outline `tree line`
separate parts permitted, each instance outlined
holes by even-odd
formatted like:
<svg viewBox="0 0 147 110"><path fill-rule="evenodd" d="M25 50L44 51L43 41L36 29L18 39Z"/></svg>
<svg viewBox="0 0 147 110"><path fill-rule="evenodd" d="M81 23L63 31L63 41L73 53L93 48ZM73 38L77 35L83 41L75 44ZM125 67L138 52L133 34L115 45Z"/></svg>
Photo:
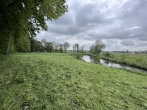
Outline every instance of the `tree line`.
<svg viewBox="0 0 147 110"><path fill-rule="evenodd" d="M37 39L32 39L30 45L30 51L33 52L46 52L44 51L49 52L62 52L60 53L65 52L67 52L67 50L70 46L71 45L67 42L62 43L52 42L48 42L44 39L40 40L42 41L35 40Z"/></svg>
<svg viewBox="0 0 147 110"><path fill-rule="evenodd" d="M80 44L76 43L72 45L68 42L67 41L63 43L51 42L49 42L44 39L43 39L40 41L39 41L35 39L31 39L28 45L25 43L23 44L25 44L24 47L18 47L18 51L21 52L46 52L44 51L49 52L58 52L62 53L63 52L67 52L67 49L68 51L70 46L71 48L72 46L72 50L69 50L74 52L79 52L84 53L86 51L84 47L85 47L84 45L80 46ZM27 46L29 47L26 47Z"/></svg>
<svg viewBox="0 0 147 110"><path fill-rule="evenodd" d="M19 39L15 41L17 45L16 44L15 51L20 52L58 52L62 53L63 52L68 52L66 51L70 48L68 47L72 47L72 51L75 52L79 52L83 53L85 52L84 47L85 47L84 45L80 46L80 44L76 43L72 45L68 42L67 41L63 43L51 42L46 41L46 39L42 39L41 41L36 40L38 39L32 38L27 38L29 39L25 39L19 40ZM16 41L20 41L18 42Z"/></svg>

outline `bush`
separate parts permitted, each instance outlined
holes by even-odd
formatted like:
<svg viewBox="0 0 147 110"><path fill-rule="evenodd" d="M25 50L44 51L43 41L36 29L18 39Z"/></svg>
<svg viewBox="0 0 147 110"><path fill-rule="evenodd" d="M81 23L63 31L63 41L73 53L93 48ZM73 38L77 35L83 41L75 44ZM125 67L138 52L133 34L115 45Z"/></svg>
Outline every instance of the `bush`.
<svg viewBox="0 0 147 110"><path fill-rule="evenodd" d="M105 52L104 55L106 57L110 57L110 53L109 52Z"/></svg>
<svg viewBox="0 0 147 110"><path fill-rule="evenodd" d="M75 56L77 59L81 59L82 58L82 54L78 52L78 53L75 54Z"/></svg>

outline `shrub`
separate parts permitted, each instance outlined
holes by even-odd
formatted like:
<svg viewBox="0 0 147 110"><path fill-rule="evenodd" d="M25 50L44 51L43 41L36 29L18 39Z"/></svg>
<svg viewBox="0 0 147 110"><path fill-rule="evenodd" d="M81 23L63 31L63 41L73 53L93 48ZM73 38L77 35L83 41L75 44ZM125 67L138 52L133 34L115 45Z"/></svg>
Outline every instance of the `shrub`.
<svg viewBox="0 0 147 110"><path fill-rule="evenodd" d="M110 57L110 53L109 52L105 52L104 55L106 57Z"/></svg>
<svg viewBox="0 0 147 110"><path fill-rule="evenodd" d="M77 59L81 59L82 58L82 54L78 52L75 54L75 56Z"/></svg>

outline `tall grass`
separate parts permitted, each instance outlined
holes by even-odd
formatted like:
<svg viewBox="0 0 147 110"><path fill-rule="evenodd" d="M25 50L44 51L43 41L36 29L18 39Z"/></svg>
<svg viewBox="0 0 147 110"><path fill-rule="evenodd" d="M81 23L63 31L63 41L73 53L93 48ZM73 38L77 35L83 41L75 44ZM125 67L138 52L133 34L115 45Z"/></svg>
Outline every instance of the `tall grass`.
<svg viewBox="0 0 147 110"><path fill-rule="evenodd" d="M15 54L12 54L8 56L1 56L0 63L0 110L101 110L114 109L143 110L147 109L147 74L135 71L122 69L111 68L95 64L85 62L75 59L67 54L63 54L51 53L52 54L44 53L36 53L24 54L19 53Z"/></svg>
<svg viewBox="0 0 147 110"><path fill-rule="evenodd" d="M106 54L101 54L101 57L105 58L119 62L121 62L136 66L140 67L145 68L147 69L147 54L138 54L124 53L110 53L110 55L108 56L104 55ZM114 57L111 57L112 56Z"/></svg>

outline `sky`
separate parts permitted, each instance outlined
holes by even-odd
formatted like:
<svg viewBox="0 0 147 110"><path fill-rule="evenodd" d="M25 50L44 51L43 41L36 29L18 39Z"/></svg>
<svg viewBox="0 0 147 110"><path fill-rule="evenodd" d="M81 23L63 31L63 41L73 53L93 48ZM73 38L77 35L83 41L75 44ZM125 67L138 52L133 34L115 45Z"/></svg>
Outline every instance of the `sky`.
<svg viewBox="0 0 147 110"><path fill-rule="evenodd" d="M37 36L37 40L40 40L45 39L49 42L56 42L60 43L69 42L71 46L70 49L72 49L72 45L76 43L79 43L80 47L84 45L86 50L88 50L89 49L91 45L93 45L96 39L101 39L106 46L105 51L127 51L125 50L134 51L140 51L147 50L147 0L67 0L68 10L65 14L58 19L53 21L46 21L46 22L48 26L48 31L41 31Z"/></svg>

